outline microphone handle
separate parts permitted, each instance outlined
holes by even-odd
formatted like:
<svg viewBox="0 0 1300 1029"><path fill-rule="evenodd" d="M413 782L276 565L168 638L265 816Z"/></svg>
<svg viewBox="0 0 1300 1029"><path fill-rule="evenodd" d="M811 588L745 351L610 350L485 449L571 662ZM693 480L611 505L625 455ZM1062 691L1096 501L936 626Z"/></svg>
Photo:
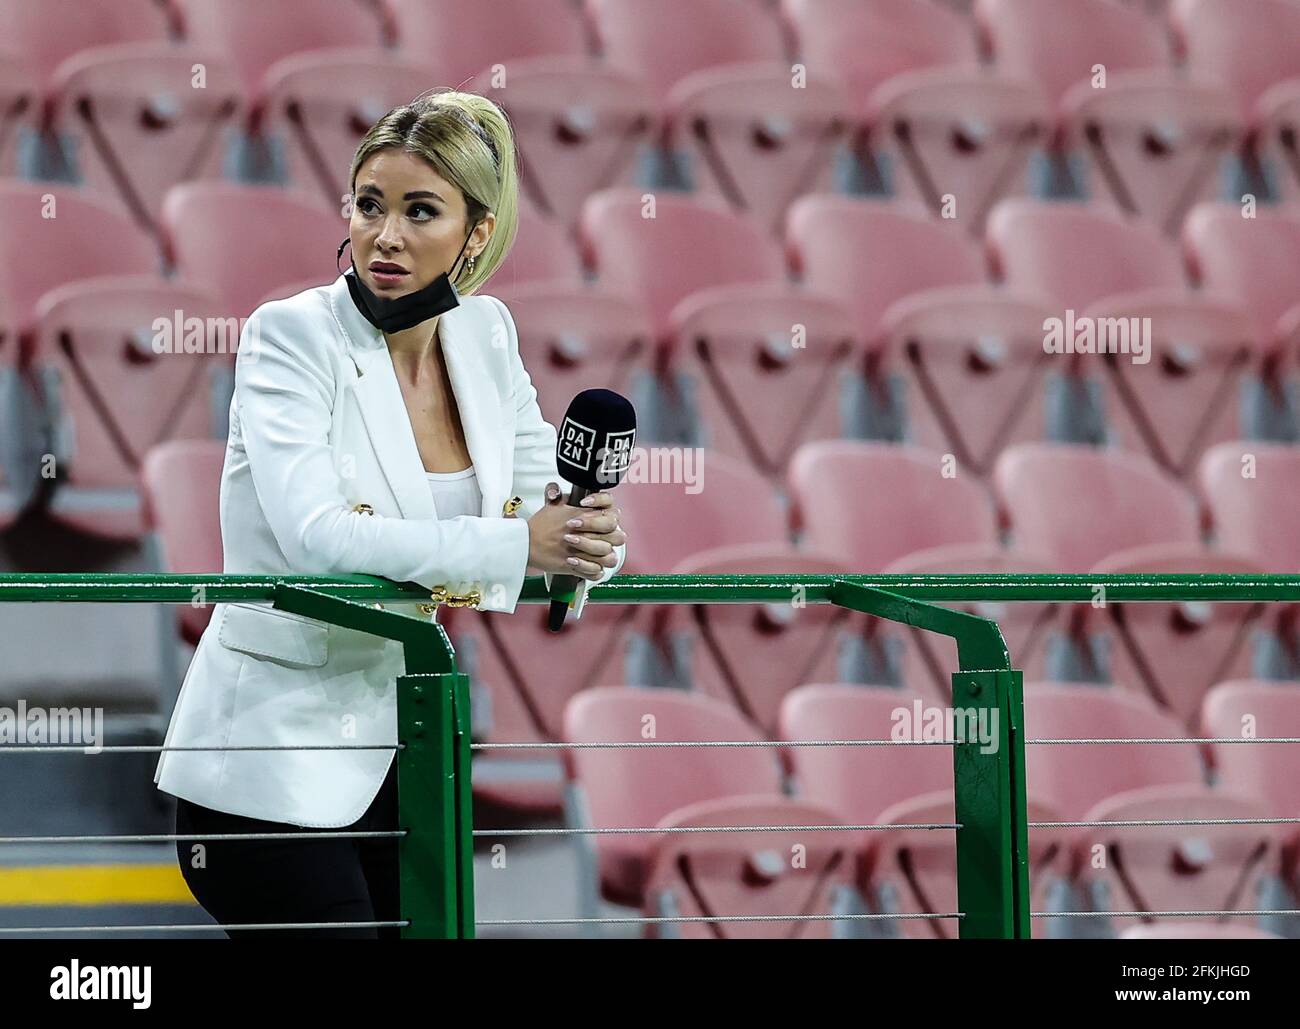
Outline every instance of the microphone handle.
<svg viewBox="0 0 1300 1029"><path fill-rule="evenodd" d="M548 629L552 632L559 632L565 620L570 603L574 600L580 577L567 574L552 575L550 593L551 599L548 617ZM569 506L579 506L582 499L593 491L579 485L573 485L567 500Z"/></svg>

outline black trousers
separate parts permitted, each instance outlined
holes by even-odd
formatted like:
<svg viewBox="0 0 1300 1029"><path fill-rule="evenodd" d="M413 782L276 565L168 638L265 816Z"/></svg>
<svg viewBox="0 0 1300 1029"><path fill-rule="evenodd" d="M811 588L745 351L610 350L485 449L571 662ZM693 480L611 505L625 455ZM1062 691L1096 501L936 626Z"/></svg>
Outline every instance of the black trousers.
<svg viewBox="0 0 1300 1029"><path fill-rule="evenodd" d="M180 871L199 904L220 924L396 921L399 915L398 840L395 836L363 839L196 840L175 842ZM244 817L208 808L177 798L176 833L190 835L241 833L296 833L395 830L398 820L396 763L394 759L378 795L360 819L344 829L317 829ZM281 930L227 930L229 938L400 938L399 927Z"/></svg>

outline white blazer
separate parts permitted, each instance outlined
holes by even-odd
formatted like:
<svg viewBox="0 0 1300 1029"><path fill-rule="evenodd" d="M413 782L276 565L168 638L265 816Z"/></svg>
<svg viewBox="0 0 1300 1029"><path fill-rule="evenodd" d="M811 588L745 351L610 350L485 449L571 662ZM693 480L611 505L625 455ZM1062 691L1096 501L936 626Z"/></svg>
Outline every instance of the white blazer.
<svg viewBox="0 0 1300 1029"><path fill-rule="evenodd" d="M241 332L219 502L225 574L367 574L462 594L478 589L480 610L514 612L525 575L529 545L526 518L542 506L547 481L571 488L557 469L555 427L543 419L506 304L491 296L471 295L439 319L438 333L482 498L481 515L439 520L384 335L361 316L341 275L333 282L257 308ZM405 673L402 644L275 610L267 603L217 603L181 687L165 741L169 747L397 744L396 677ZM224 751L163 751L155 776L159 789L210 808L255 818L314 827L340 827L359 819L376 795L394 756L389 750ZM504 505L515 494L524 500L513 519L504 517ZM626 547L617 547L618 563L599 580L608 581L623 565ZM582 579L571 618L581 614L586 584ZM415 603L385 604L417 615Z"/></svg>

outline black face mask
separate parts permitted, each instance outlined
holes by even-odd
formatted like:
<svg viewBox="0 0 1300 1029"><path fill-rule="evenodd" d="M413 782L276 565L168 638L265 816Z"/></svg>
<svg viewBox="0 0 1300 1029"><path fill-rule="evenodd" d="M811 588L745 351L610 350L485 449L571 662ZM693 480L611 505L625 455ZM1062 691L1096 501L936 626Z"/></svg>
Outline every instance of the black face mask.
<svg viewBox="0 0 1300 1029"><path fill-rule="evenodd" d="M362 281L354 261L350 261L351 274L341 270L354 303L366 319L375 327L385 333L399 332L451 310L459 305L460 297L447 272L442 273L426 286L416 291L394 298L380 297ZM473 232L472 228L451 268L456 268ZM345 239L338 249L338 259L349 241Z"/></svg>

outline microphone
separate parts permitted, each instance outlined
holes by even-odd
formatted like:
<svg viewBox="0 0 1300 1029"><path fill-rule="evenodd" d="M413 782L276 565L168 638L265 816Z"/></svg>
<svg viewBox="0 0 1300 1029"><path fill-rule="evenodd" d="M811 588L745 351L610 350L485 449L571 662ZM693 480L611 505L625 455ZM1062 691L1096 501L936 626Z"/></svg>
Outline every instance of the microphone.
<svg viewBox="0 0 1300 1029"><path fill-rule="evenodd" d="M557 438L557 467L561 475L573 484L566 503L575 507L590 493L611 489L619 483L629 467L635 441L636 417L632 404L622 395L606 389L597 388L581 391L572 401L559 428ZM577 575L559 574L551 577L548 627L552 633L560 631L581 579Z"/></svg>

